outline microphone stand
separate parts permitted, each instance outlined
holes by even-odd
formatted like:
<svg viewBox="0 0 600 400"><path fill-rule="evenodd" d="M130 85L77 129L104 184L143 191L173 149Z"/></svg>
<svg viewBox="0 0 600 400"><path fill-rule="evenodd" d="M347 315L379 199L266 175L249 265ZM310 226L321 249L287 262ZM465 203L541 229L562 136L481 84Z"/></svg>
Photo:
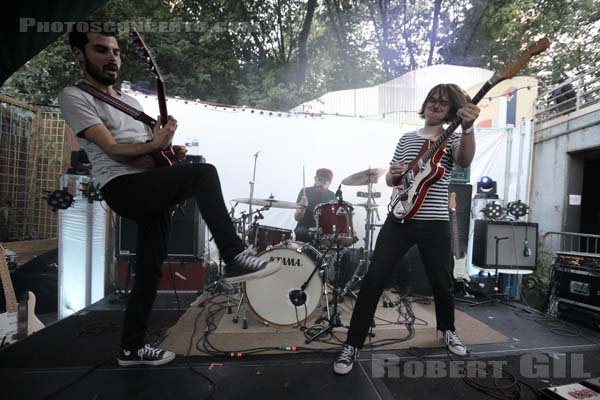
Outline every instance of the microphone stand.
<svg viewBox="0 0 600 400"><path fill-rule="evenodd" d="M500 241L509 239L509 237L502 237L494 236L495 241L495 274L494 293L490 296L491 298L485 301L472 304L470 304L470 307L478 306L483 304L494 303L497 301L497 297L501 295L498 293L499 289L498 287L499 285L499 275L498 271L499 255L499 243Z"/></svg>

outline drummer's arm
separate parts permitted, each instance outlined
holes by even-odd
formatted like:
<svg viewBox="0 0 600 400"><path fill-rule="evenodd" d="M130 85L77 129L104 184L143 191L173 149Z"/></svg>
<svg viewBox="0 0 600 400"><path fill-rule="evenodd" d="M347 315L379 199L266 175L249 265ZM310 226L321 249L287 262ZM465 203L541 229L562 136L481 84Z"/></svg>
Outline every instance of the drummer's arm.
<svg viewBox="0 0 600 400"><path fill-rule="evenodd" d="M308 204L308 199L305 194L303 189L299 194L298 197L297 203L302 205L305 206L297 209L296 210L294 216L295 220L298 222L302 221L304 217L306 209L306 207Z"/></svg>

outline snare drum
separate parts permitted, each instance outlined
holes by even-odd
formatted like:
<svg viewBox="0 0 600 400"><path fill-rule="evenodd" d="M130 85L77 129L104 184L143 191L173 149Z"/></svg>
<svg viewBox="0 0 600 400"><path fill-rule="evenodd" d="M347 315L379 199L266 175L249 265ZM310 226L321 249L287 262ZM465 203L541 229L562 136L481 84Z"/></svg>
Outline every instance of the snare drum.
<svg viewBox="0 0 600 400"><path fill-rule="evenodd" d="M261 253L268 249L269 247L277 245L291 239L292 230L268 226L254 225L250 227L248 236L249 242L254 245L257 253Z"/></svg>
<svg viewBox="0 0 600 400"><path fill-rule="evenodd" d="M258 257L282 264L282 268L274 274L260 279L250 280L245 283L245 292L250 308L260 319L269 324L280 326L288 326L303 322L314 312L320 301L322 285L322 280L318 271L314 273L304 292L306 296L306 303L297 307L290 301L290 291L299 290L308 279L315 268L321 253L310 245L299 242L289 242L285 244L273 246Z"/></svg>
<svg viewBox="0 0 600 400"><path fill-rule="evenodd" d="M314 213L317 227L318 227L318 240L321 246L328 246L331 244L338 244L342 246L347 246L351 245L356 241L353 226L353 221L352 217L353 211L353 206L347 202L331 201L330 202L319 204L315 207Z"/></svg>

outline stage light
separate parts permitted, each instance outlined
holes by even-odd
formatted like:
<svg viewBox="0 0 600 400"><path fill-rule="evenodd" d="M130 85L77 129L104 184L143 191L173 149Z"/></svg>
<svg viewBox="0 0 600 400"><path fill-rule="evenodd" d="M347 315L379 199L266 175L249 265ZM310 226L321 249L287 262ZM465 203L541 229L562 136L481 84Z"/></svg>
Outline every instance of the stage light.
<svg viewBox="0 0 600 400"><path fill-rule="evenodd" d="M496 183L491 178L487 176L482 176L479 181L480 185L480 188L486 191L492 190L495 186Z"/></svg>
<svg viewBox="0 0 600 400"><path fill-rule="evenodd" d="M476 198L491 198L496 199L498 198L497 191L497 184L494 180L487 176L482 176L477 183Z"/></svg>

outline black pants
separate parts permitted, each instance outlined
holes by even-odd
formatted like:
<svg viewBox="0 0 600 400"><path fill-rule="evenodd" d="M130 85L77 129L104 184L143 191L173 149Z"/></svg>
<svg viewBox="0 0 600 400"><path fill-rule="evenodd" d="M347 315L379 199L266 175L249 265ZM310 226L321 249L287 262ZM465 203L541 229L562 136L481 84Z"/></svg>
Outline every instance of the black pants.
<svg viewBox="0 0 600 400"><path fill-rule="evenodd" d="M194 198L201 214L213 236L221 256L226 262L245 249L243 243L237 234L226 209L216 168L210 164L188 164L149 170L142 173L125 175L115 178L105 185L101 190L106 202L118 215L137 221L136 266L136 275L125 313L122 335L122 348L132 350L141 348L144 344L144 337L147 330L147 321L155 300L161 277L161 266L167 255L167 247L170 231L171 207L189 198Z"/></svg>
<svg viewBox="0 0 600 400"><path fill-rule="evenodd" d="M349 331L347 337L347 343L356 347L362 348L369 330L380 297L387 282L392 279L394 268L398 262L413 245L417 245L434 295L437 327L440 330L455 330L454 321L453 277L452 273L450 225L448 221L432 221L410 220L402 224L396 223L388 216L378 236L371 264L362 284L353 312Z"/></svg>

